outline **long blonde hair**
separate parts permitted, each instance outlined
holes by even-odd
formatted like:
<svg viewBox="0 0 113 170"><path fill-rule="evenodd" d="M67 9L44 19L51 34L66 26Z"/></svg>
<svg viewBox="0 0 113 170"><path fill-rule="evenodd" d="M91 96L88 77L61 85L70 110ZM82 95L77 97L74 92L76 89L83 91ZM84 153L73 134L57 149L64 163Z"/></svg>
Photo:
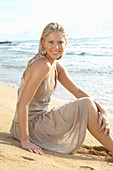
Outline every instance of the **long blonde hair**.
<svg viewBox="0 0 113 170"><path fill-rule="evenodd" d="M39 48L37 56L36 54L35 57L32 58L28 63L28 65L35 59L39 56L42 55L46 55L46 49L43 47L42 40L45 41L45 40L48 36L50 33L55 32L61 32L62 34L62 35L67 42L67 39L68 35L66 33L64 28L59 24L55 22L51 23L49 23L44 29L41 36L39 43ZM59 59L63 56L61 56L57 59Z"/></svg>

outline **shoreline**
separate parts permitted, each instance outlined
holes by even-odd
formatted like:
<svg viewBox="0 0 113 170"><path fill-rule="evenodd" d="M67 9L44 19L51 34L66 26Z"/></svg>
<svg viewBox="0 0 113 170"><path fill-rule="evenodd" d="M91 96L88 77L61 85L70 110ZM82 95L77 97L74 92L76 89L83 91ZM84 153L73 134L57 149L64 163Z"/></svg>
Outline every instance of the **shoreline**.
<svg viewBox="0 0 113 170"><path fill-rule="evenodd" d="M64 98L60 98L57 96L55 95L57 94L53 94L51 98L53 102L54 100L56 103L63 104L68 103L66 102L70 101L74 99L75 98L71 96L71 98L70 96L68 100ZM104 108L108 111L109 115L109 118L112 119L113 119L113 107L112 109L108 109L104 104L100 103L100 106L102 104ZM10 83L8 84L3 81L0 81L0 84L3 85L10 87L12 87L18 89L19 85L11 85ZM21 79L20 80L21 82ZM58 88L58 90L59 90L59 89ZM68 95L68 94L67 93L67 95ZM98 101L97 100L97 102L98 102Z"/></svg>
<svg viewBox="0 0 113 170"><path fill-rule="evenodd" d="M45 151L45 155L41 156L33 153L31 153L21 148L21 146L20 142L15 139L10 135L9 130L11 125L15 110L16 105L17 93L17 88L6 85L0 84L0 95L1 93L0 102L0 167L2 167L2 170L8 169L9 170L15 170L15 166L17 170L25 170L30 169L35 170L38 166L38 170L51 169L65 170L64 169L70 170L77 169L75 170L82 169L80 170L87 169L95 169L93 170L101 169L105 170L107 169L112 170L113 168L113 162L111 162L111 158L110 154L93 136L87 131L85 140L82 146L78 152L73 154L62 154L53 152ZM62 105L60 102L52 101L50 105L50 107ZM110 124L113 131L113 119L110 119Z"/></svg>

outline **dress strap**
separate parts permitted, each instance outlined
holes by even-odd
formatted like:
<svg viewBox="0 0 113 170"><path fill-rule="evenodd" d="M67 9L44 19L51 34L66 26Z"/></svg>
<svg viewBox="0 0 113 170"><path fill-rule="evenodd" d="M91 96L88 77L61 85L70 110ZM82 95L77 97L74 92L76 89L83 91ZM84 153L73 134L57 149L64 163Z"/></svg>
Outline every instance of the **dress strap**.
<svg viewBox="0 0 113 170"><path fill-rule="evenodd" d="M27 67L31 65L37 60L40 58L44 58L46 56L38 55L39 54L35 55L38 57L34 57L34 60L33 58Z"/></svg>
<svg viewBox="0 0 113 170"><path fill-rule="evenodd" d="M32 58L30 63L29 63L24 71L21 79L24 79L25 72L29 66L31 66L34 62L40 58L44 58L44 56L40 55L36 57L35 56L33 60Z"/></svg>
<svg viewBox="0 0 113 170"><path fill-rule="evenodd" d="M55 60L55 68L56 78L58 78L57 64Z"/></svg>

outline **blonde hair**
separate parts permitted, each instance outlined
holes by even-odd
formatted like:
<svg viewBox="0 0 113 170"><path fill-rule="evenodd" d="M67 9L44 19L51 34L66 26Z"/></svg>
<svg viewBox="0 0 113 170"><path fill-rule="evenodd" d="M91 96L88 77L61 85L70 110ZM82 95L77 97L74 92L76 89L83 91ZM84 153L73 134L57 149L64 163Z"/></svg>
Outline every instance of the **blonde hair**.
<svg viewBox="0 0 113 170"><path fill-rule="evenodd" d="M30 63L39 56L42 55L46 55L46 49L43 47L42 40L45 41L46 37L47 38L50 33L55 32L61 32L63 37L64 37L65 40L67 40L68 35L66 33L64 28L59 24L55 22L51 23L49 23L44 29L41 36L39 43L39 47L38 54L29 61L28 64L29 66L29 62ZM59 59L63 56L61 56L57 59Z"/></svg>

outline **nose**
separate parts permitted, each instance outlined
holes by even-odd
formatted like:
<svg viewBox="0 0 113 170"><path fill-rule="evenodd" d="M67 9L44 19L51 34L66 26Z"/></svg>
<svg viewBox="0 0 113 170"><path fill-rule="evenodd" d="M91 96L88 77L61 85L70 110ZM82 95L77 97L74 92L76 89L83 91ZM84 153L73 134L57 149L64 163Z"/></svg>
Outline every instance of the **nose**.
<svg viewBox="0 0 113 170"><path fill-rule="evenodd" d="M55 43L54 46L55 49L58 49L59 48L58 43Z"/></svg>

